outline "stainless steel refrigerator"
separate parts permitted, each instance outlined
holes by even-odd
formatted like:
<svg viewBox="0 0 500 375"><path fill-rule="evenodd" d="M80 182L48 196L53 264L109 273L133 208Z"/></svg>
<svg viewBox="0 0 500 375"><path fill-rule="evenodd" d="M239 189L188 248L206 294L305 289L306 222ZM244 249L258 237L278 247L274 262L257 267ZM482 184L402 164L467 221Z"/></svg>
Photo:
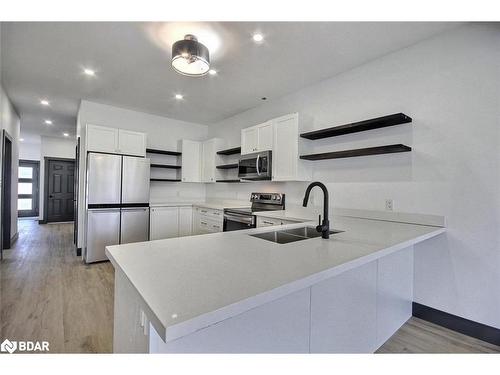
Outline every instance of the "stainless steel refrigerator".
<svg viewBox="0 0 500 375"><path fill-rule="evenodd" d="M105 254L105 246L149 240L149 195L150 173L150 160L146 158L98 153L89 153L87 159L87 169L86 204L87 215L86 220L86 245L84 253L84 260L88 263L108 260Z"/></svg>

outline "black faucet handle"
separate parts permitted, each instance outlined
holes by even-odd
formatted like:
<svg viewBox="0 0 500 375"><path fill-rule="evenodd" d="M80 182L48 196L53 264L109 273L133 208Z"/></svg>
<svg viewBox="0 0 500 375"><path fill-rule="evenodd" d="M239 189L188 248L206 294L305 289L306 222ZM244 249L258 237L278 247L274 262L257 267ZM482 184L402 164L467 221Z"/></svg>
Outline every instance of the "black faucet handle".
<svg viewBox="0 0 500 375"><path fill-rule="evenodd" d="M323 227L322 229L321 216L321 214L319 214L318 217L318 225L316 227L317 232L322 232Z"/></svg>

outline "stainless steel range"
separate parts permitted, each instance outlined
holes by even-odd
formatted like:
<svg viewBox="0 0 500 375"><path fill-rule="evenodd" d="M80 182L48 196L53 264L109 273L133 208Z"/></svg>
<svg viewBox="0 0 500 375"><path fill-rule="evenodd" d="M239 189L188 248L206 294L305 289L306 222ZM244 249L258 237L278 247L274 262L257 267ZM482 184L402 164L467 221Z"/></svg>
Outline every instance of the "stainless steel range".
<svg viewBox="0 0 500 375"><path fill-rule="evenodd" d="M230 231L248 229L256 227L256 217L253 212L284 210L285 208L285 194L275 193L251 193L250 200L252 204L250 208L238 209L224 209L224 216L223 231Z"/></svg>

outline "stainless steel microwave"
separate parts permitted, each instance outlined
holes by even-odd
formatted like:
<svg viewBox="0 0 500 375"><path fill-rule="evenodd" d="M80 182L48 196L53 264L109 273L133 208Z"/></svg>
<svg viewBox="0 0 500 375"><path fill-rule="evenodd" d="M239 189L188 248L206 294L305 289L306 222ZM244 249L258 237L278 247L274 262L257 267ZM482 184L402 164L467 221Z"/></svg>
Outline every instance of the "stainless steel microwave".
<svg viewBox="0 0 500 375"><path fill-rule="evenodd" d="M245 180L271 180L272 164L272 151L264 151L262 152L254 153L241 156L239 160L238 167L238 178Z"/></svg>

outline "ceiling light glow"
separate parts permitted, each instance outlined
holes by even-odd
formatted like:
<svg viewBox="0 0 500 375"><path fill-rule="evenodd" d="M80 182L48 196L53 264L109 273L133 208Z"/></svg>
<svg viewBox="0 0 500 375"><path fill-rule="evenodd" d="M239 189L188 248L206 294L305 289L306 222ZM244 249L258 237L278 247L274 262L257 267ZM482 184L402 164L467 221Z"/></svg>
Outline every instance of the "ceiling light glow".
<svg viewBox="0 0 500 375"><path fill-rule="evenodd" d="M88 76L95 76L95 71L91 69L87 68L86 67L83 71L83 73L87 75Z"/></svg>
<svg viewBox="0 0 500 375"><path fill-rule="evenodd" d="M51 103L47 100L45 99L41 99L43 100L40 100L40 104L45 106L49 106L50 104Z"/></svg>
<svg viewBox="0 0 500 375"><path fill-rule="evenodd" d="M53 122L50 120L45 120L44 123L48 125L51 125Z"/></svg>
<svg viewBox="0 0 500 375"><path fill-rule="evenodd" d="M70 135L67 133L63 133L63 134L64 137L68 137Z"/></svg>
<svg viewBox="0 0 500 375"><path fill-rule="evenodd" d="M176 94L175 97L177 100L182 100L184 98L182 94Z"/></svg>
<svg viewBox="0 0 500 375"><path fill-rule="evenodd" d="M208 73L211 75L216 75L217 73L217 71L213 69L210 69Z"/></svg>
<svg viewBox="0 0 500 375"><path fill-rule="evenodd" d="M19 139L21 143L22 142L24 141L24 138L21 138Z"/></svg>
<svg viewBox="0 0 500 375"><path fill-rule="evenodd" d="M259 33L255 33L257 34L254 34L252 38L253 38L254 41L258 43L263 41L264 39L263 35Z"/></svg>

